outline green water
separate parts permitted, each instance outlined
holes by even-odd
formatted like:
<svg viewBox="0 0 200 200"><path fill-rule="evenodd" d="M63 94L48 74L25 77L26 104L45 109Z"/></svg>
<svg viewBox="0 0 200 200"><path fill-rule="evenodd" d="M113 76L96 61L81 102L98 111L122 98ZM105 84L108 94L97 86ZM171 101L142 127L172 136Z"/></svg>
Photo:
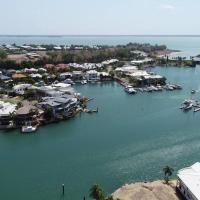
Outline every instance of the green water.
<svg viewBox="0 0 200 200"><path fill-rule="evenodd" d="M75 200L82 199L84 195L88 196L88 190L91 185L96 182L101 184L104 188L106 192L112 192L126 182L160 179L163 177L162 172L162 168L167 164L171 165L176 170L200 160L200 112L194 113L192 111L184 113L179 109L180 103L186 98L191 97L190 92L193 89L200 89L200 66L196 68L161 68L159 67L152 69L167 77L169 81L181 84L185 88L180 91L167 91L151 93L139 93L133 96L126 94L121 86L116 83L77 85L76 89L84 95L96 98L88 104L90 108L99 107L99 113L91 115L84 113L68 121L41 127L36 134L26 135L21 135L18 131L6 132L1 131L0 136L0 199L11 200L15 199L26 200L33 200L37 199L44 200L57 200L62 199ZM65 198L61 194L61 184L65 183ZM193 97L199 100L199 92Z"/></svg>

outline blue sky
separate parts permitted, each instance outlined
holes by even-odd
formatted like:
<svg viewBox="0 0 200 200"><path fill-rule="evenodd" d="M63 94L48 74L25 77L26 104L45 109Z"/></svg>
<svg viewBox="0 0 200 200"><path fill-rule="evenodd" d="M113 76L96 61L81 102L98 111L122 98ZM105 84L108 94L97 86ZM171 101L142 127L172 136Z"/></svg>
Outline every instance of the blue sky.
<svg viewBox="0 0 200 200"><path fill-rule="evenodd" d="M199 24L200 14L199 10L200 6L200 0L119 0L0 0L0 34L32 34L43 35L47 34L51 35L62 34L141 34L200 34L200 26Z"/></svg>

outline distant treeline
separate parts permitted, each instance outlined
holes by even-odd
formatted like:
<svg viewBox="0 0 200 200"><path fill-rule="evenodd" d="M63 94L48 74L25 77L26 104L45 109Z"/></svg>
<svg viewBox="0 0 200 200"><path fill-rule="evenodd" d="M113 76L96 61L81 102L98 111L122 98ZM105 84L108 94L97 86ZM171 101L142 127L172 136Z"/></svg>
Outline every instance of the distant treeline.
<svg viewBox="0 0 200 200"><path fill-rule="evenodd" d="M6 69L10 68L14 69L18 69L26 67L32 67L36 66L40 67L46 65L44 64L72 63L87 63L85 62L92 63L99 63L106 60L111 59L118 59L121 61L129 61L133 59L139 59L143 58L142 56L134 54L133 51L137 50L138 51L142 51L146 53L150 56L151 56L155 55L157 51L162 51L167 49L168 48L164 45L154 45L146 44L130 43L126 45L108 46L97 46L93 48L86 46L81 46L84 48L80 49L75 49L75 46L72 46L68 49L63 49L58 51L54 50L53 49L53 45L41 45L43 46L47 49L46 54L46 56L44 56L36 61L23 61L20 63L16 63L15 61L11 61L4 58L5 59L0 59L0 67Z"/></svg>

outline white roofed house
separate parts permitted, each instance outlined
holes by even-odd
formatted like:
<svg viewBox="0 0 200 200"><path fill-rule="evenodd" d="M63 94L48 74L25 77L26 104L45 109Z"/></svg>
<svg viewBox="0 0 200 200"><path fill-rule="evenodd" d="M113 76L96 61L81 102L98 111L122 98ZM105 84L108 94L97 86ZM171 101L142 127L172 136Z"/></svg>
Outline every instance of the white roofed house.
<svg viewBox="0 0 200 200"><path fill-rule="evenodd" d="M86 74L86 79L89 81L96 81L100 80L100 78L99 73L95 70L89 70L91 71L87 71Z"/></svg>
<svg viewBox="0 0 200 200"><path fill-rule="evenodd" d="M177 186L178 190L179 190L186 200L200 200L200 163L198 162L189 167L179 170L177 176Z"/></svg>
<svg viewBox="0 0 200 200"><path fill-rule="evenodd" d="M138 71L138 67L137 66L127 65L122 66L124 67L119 67L115 69L115 72L118 74L122 74L120 75L124 74L125 75L133 73L137 71Z"/></svg>
<svg viewBox="0 0 200 200"><path fill-rule="evenodd" d="M152 63L153 61L153 59L151 58L146 58L142 60L132 60L130 63L133 65L139 65L137 66L143 65L147 65Z"/></svg>
<svg viewBox="0 0 200 200"><path fill-rule="evenodd" d="M26 92L24 91L32 87L32 85L30 84L18 84L20 85L16 85L13 87L13 91L17 94L22 95Z"/></svg>
<svg viewBox="0 0 200 200"><path fill-rule="evenodd" d="M32 68L28 69L30 68L25 68L24 71L26 73L37 73L38 71L38 69Z"/></svg>
<svg viewBox="0 0 200 200"><path fill-rule="evenodd" d="M0 128L11 128L13 127L12 114L15 113L17 105L16 104L12 104L7 102L0 101Z"/></svg>
<svg viewBox="0 0 200 200"><path fill-rule="evenodd" d="M36 74L30 74L30 77L34 79L38 79L37 80L42 78L42 75L38 73Z"/></svg>

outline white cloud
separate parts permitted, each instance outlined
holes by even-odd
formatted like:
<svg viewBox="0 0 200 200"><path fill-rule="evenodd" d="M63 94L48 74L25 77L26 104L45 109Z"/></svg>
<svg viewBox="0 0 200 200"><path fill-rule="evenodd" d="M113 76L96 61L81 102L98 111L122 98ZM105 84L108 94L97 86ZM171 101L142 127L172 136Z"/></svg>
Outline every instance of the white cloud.
<svg viewBox="0 0 200 200"><path fill-rule="evenodd" d="M172 5L168 4L165 4L161 5L161 8L167 10L174 10L176 8Z"/></svg>

